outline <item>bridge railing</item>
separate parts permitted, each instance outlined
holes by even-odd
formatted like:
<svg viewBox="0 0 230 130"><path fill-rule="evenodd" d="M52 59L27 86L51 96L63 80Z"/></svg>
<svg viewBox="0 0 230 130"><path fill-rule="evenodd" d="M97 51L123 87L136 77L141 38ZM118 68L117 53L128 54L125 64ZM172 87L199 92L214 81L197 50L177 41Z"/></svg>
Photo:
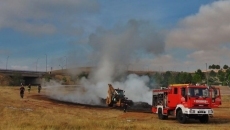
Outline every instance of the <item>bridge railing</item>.
<svg viewBox="0 0 230 130"><path fill-rule="evenodd" d="M12 71L17 72L31 72L34 73L32 72L37 73L47 73L44 71L39 71L27 70L23 70L9 69L0 69L0 72L14 72Z"/></svg>
<svg viewBox="0 0 230 130"><path fill-rule="evenodd" d="M14 69L5 70L7 69L3 70L5 69L0 69L0 73L8 75L14 75L16 73L20 74L24 76L30 76L34 77L35 75L35 77L40 76L48 72L40 71L36 71L22 70L12 70Z"/></svg>

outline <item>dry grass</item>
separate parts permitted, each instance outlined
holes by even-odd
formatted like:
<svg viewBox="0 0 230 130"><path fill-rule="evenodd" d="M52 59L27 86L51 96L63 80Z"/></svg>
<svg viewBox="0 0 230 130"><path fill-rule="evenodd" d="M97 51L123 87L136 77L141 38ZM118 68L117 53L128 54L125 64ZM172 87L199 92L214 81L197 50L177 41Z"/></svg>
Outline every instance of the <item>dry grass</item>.
<svg viewBox="0 0 230 130"><path fill-rule="evenodd" d="M210 124L202 124L197 121L193 120L186 124L179 124L173 117L166 120L159 120L156 115L151 113L135 112L130 112L124 113L120 110L101 107L97 107L80 105L63 103L55 101L50 100L41 95L45 94L43 89L41 94L37 94L37 90L36 87L32 87L31 93L26 92L24 100L19 98L19 87L0 87L0 130L79 130L83 129L88 130L106 130L110 129L133 130L135 129L140 130L144 129L175 130L185 130L183 129L192 130L212 130L217 129L222 130L226 130L230 128L230 96L223 96L223 105L219 108L215 109L215 113L214 118L210 119Z"/></svg>

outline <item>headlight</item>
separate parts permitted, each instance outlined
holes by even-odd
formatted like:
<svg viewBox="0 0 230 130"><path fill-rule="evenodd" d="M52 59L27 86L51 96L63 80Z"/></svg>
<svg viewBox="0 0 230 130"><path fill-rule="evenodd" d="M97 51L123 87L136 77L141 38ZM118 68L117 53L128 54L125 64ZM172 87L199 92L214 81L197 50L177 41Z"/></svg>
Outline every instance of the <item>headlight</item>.
<svg viewBox="0 0 230 130"><path fill-rule="evenodd" d="M208 113L211 114L213 113L213 110L208 110Z"/></svg>
<svg viewBox="0 0 230 130"><path fill-rule="evenodd" d="M195 113L195 110L192 109L188 112L191 113Z"/></svg>

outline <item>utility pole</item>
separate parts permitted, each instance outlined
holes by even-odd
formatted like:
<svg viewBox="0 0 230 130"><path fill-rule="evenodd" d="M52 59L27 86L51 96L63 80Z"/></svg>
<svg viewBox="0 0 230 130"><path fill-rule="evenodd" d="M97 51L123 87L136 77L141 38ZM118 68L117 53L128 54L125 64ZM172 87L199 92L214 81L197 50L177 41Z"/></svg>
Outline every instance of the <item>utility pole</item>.
<svg viewBox="0 0 230 130"><path fill-rule="evenodd" d="M207 62L206 65L206 75L207 85L208 87L208 77L207 66Z"/></svg>
<svg viewBox="0 0 230 130"><path fill-rule="evenodd" d="M6 71L7 69L8 60L9 56L7 56L6 67Z"/></svg>
<svg viewBox="0 0 230 130"><path fill-rule="evenodd" d="M36 62L36 73L37 71L37 66L39 58L38 58Z"/></svg>
<svg viewBox="0 0 230 130"><path fill-rule="evenodd" d="M47 71L47 54L45 54L46 56L46 73Z"/></svg>
<svg viewBox="0 0 230 130"><path fill-rule="evenodd" d="M67 56L65 56L66 60L66 71L67 69Z"/></svg>

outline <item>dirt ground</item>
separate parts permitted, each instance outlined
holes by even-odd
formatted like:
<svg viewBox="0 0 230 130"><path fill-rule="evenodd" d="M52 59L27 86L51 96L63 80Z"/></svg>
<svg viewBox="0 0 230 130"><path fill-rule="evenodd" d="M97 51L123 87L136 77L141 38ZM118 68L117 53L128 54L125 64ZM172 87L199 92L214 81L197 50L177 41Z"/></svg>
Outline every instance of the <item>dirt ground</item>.
<svg viewBox="0 0 230 130"><path fill-rule="evenodd" d="M153 114L149 108L141 109L128 109L128 113L124 113L121 108L109 108L105 106L99 106L85 105L74 103L69 103L55 100L51 99L45 95L45 91L44 88L40 94L37 93L37 88L33 86L30 94L26 91L24 99L20 99L19 94L19 87L0 87L0 93L1 91L0 100L0 130L7 129L17 130L18 129L85 129L162 129L160 130L169 129L209 129L226 129L226 130L230 128L230 88L221 86L221 91L223 94L223 100L222 105L218 108L214 108L214 117L210 119L209 124L202 124L196 120L191 120L186 124L182 124L178 123L175 117L171 117L167 120L159 120L156 114Z"/></svg>

